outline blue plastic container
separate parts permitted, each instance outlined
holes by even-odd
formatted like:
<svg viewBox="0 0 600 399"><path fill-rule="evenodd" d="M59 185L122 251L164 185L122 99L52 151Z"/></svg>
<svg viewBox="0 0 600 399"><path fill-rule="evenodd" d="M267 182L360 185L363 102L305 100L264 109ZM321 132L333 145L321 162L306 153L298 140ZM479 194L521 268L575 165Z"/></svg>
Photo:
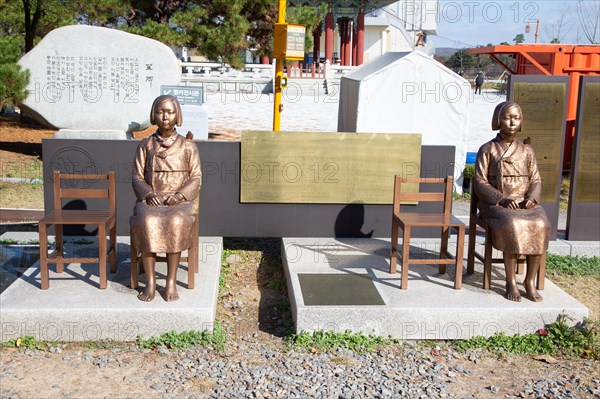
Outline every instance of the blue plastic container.
<svg viewBox="0 0 600 399"><path fill-rule="evenodd" d="M475 164L477 152L467 152L466 159L466 164L469 165L473 165Z"/></svg>

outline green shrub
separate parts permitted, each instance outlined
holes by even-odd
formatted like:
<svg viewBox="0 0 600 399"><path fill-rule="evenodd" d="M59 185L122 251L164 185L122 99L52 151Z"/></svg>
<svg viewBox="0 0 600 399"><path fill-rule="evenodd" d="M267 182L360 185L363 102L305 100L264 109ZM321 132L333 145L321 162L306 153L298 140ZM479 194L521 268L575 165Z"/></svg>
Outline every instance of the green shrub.
<svg viewBox="0 0 600 399"><path fill-rule="evenodd" d="M466 179L470 179L474 176L475 172L475 166L470 164L467 165L466 164L463 170L463 177Z"/></svg>

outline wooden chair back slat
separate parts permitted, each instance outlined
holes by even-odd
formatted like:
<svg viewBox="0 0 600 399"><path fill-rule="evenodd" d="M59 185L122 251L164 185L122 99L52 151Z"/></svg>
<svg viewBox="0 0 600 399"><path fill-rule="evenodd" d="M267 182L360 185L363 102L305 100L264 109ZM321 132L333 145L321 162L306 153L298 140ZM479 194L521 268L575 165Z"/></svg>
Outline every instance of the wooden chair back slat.
<svg viewBox="0 0 600 399"><path fill-rule="evenodd" d="M104 174L72 174L60 173L60 179L63 180L106 180L109 178L108 175Z"/></svg>
<svg viewBox="0 0 600 399"><path fill-rule="evenodd" d="M445 193L424 193L418 192L420 193L401 192L398 198L400 202L405 201L412 201L435 202L440 202L444 201L445 197Z"/></svg>
<svg viewBox="0 0 600 399"><path fill-rule="evenodd" d="M400 180L404 183L445 183L445 178L423 178L407 177L403 178L402 175L395 175L395 180Z"/></svg>
<svg viewBox="0 0 600 399"><path fill-rule="evenodd" d="M448 176L445 178L404 178L400 175L395 175L394 186L394 194L393 205L395 214L400 214L400 203L403 202L414 201L421 202L443 202L443 213L448 216L451 212L453 185L453 176ZM409 184L411 183L423 183L427 184L431 183L436 184L444 184L444 190L436 192L402 192L402 184Z"/></svg>
<svg viewBox="0 0 600 399"><path fill-rule="evenodd" d="M106 174L99 175L85 174L67 174L57 171L53 171L54 210L62 210L62 200L75 198L86 199L108 199L108 206L110 210L116 210L116 175L114 171L111 171ZM107 188L103 189L93 189L81 188L77 189L67 188L61 188L61 181L72 181L74 180L108 180Z"/></svg>
<svg viewBox="0 0 600 399"><path fill-rule="evenodd" d="M60 198L93 198L104 199L109 198L109 189L61 189L60 194Z"/></svg>

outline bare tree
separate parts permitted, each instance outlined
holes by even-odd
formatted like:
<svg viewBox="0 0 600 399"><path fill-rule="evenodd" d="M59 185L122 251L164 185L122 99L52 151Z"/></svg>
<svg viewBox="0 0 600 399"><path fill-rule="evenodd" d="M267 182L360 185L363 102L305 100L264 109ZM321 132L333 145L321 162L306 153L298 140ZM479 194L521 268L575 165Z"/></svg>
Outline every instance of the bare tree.
<svg viewBox="0 0 600 399"><path fill-rule="evenodd" d="M555 43L561 43L565 37L571 29L572 24L569 23L568 14L569 16L570 7L568 6L558 10L559 16L558 20L554 20L544 25L545 39L546 42ZM566 26L568 29L564 30Z"/></svg>
<svg viewBox="0 0 600 399"><path fill-rule="evenodd" d="M597 44L600 37L600 3L596 0L578 0L577 7L577 15L578 15L583 34L591 44Z"/></svg>

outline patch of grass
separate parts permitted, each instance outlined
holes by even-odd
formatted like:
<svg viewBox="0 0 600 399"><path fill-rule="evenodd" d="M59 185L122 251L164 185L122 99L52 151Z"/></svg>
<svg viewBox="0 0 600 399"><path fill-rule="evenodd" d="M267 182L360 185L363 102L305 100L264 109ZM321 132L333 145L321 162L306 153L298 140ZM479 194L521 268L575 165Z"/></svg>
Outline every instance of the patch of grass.
<svg viewBox="0 0 600 399"><path fill-rule="evenodd" d="M142 348L155 348L159 346L165 346L171 349L182 349L197 345L205 346L210 345L214 346L217 350L223 350L226 340L226 335L223 327L220 322L215 322L212 333L206 330L202 331L190 331L182 332L170 331L159 336L146 339L141 335L138 336L136 341L138 346Z"/></svg>
<svg viewBox="0 0 600 399"><path fill-rule="evenodd" d="M570 174L566 174L562 176L561 185L559 207L561 211L565 211L568 209L568 205L570 186Z"/></svg>
<svg viewBox="0 0 600 399"><path fill-rule="evenodd" d="M398 340L372 335L365 335L361 333L352 333L349 329L342 333L338 333L326 331L316 331L312 333L303 332L289 336L286 340L291 347L300 348L312 353L321 352L326 352L341 348L347 349L359 353L367 353L372 352L382 346L392 345L400 342Z"/></svg>
<svg viewBox="0 0 600 399"><path fill-rule="evenodd" d="M267 287L272 289L281 290L286 287L286 279L287 278L284 277L280 278L274 279L268 282Z"/></svg>
<svg viewBox="0 0 600 399"><path fill-rule="evenodd" d="M0 182L0 208L14 208L37 209L44 209L43 190L43 184L31 183L20 183Z"/></svg>
<svg viewBox="0 0 600 399"><path fill-rule="evenodd" d="M232 271L231 267L226 259L232 254L237 254L239 251L233 251L228 249L224 249L222 253L221 268L219 279L219 293L222 293L226 289L230 287L227 284L227 278L231 275Z"/></svg>
<svg viewBox="0 0 600 399"><path fill-rule="evenodd" d="M39 240L37 239L23 240L19 240L8 238L3 238L5 239L0 239L0 245L39 245Z"/></svg>
<svg viewBox="0 0 600 399"><path fill-rule="evenodd" d="M7 348L17 348L21 350L29 349L45 351L49 349L51 343L43 341L39 341L32 336L24 336L4 342L0 343L0 347Z"/></svg>
<svg viewBox="0 0 600 399"><path fill-rule="evenodd" d="M470 202L471 198L471 196L469 192L464 192L463 194L459 194L455 192L453 192L453 199L454 201L465 202Z"/></svg>
<svg viewBox="0 0 600 399"><path fill-rule="evenodd" d="M600 359L600 337L598 331L600 319L594 322L587 318L581 323L572 327L567 324L566 316L562 315L556 321L545 328L533 333L522 335L517 334L512 336L501 333L488 338L480 336L465 340L454 341L453 344L457 350L462 351L478 348L483 348L495 353L506 352L520 354L538 354L559 355L569 357L579 357L595 359Z"/></svg>
<svg viewBox="0 0 600 399"><path fill-rule="evenodd" d="M548 253L546 261L546 268L549 273L555 273L564 275L581 276L587 276L600 277L600 257L561 256Z"/></svg>
<svg viewBox="0 0 600 399"><path fill-rule="evenodd" d="M104 350L117 348L121 348L127 344L118 341L110 340L98 340L96 341L84 341L79 343L79 346L84 349L95 350Z"/></svg>
<svg viewBox="0 0 600 399"><path fill-rule="evenodd" d="M43 180L43 162L38 159L29 160L2 162L0 169L0 175L11 178L36 179Z"/></svg>

